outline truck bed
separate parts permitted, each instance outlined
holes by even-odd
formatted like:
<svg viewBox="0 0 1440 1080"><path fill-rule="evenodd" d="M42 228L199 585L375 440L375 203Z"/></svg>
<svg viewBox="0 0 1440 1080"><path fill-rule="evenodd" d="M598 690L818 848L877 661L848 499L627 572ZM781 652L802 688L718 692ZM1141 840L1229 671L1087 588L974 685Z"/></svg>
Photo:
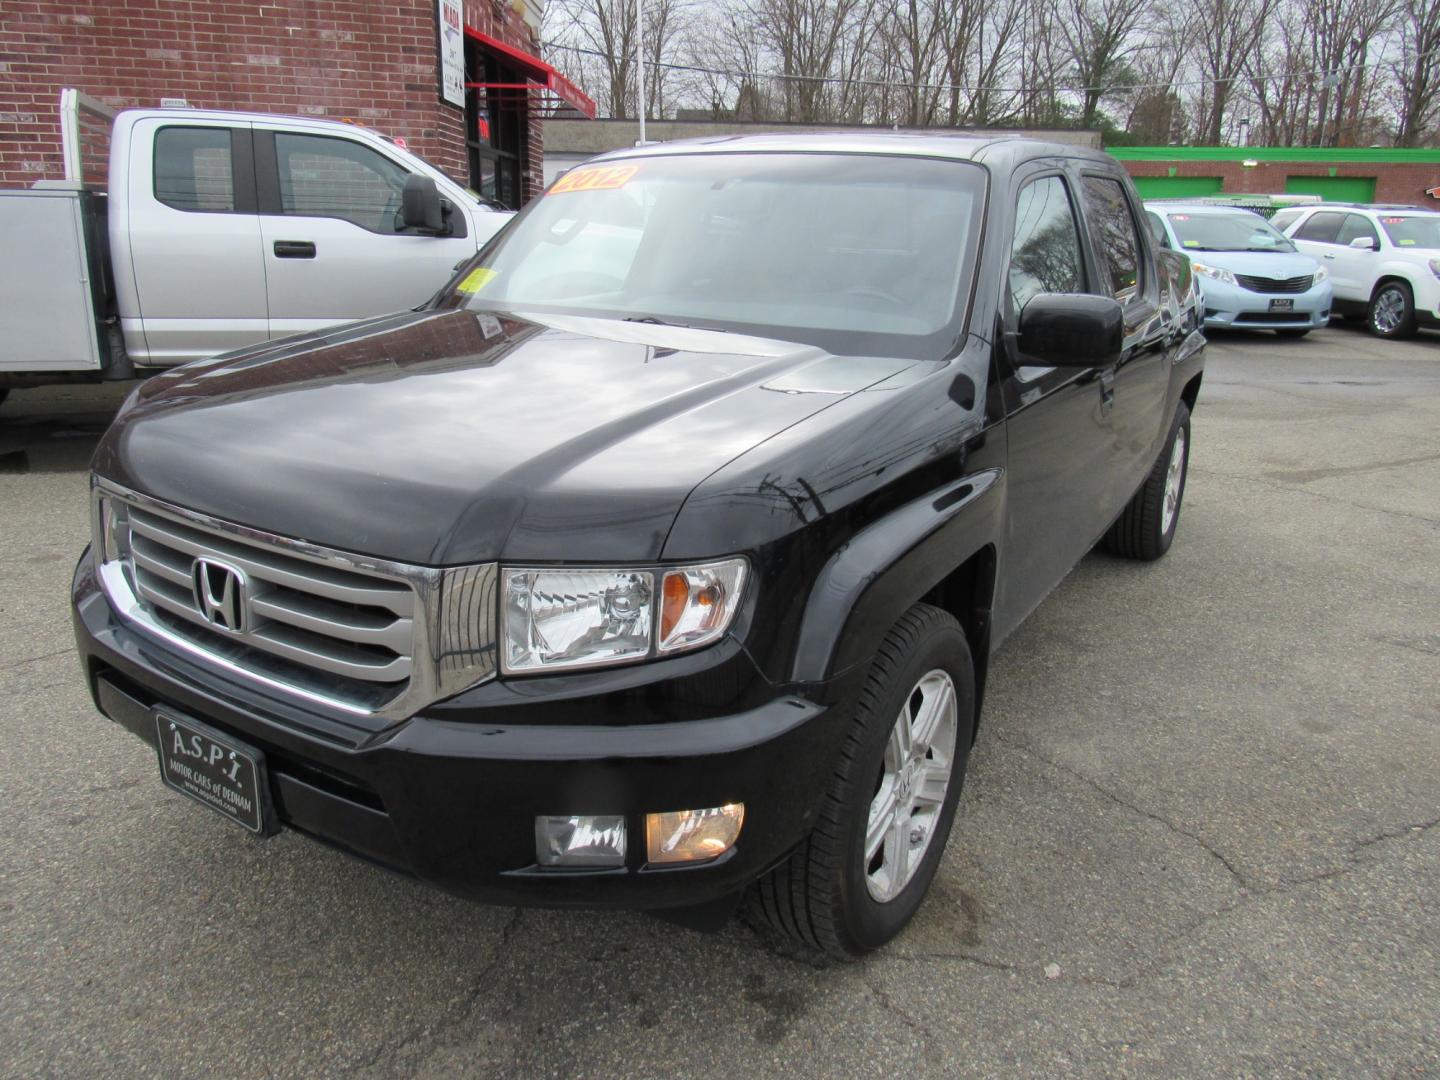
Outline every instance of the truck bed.
<svg viewBox="0 0 1440 1080"><path fill-rule="evenodd" d="M93 191L55 188L0 191L0 344L0 372L99 372L108 346L104 321L108 313L109 281L104 196Z"/></svg>

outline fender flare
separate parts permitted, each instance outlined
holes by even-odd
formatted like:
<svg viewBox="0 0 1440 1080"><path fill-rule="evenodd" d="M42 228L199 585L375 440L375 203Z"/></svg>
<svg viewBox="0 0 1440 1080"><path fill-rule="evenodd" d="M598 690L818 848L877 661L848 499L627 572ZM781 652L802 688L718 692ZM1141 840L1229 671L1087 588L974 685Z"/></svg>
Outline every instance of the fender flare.
<svg viewBox="0 0 1440 1080"><path fill-rule="evenodd" d="M808 596L796 648L792 677L795 682L817 682L832 678L868 661L883 638L901 615L981 549L995 545L1001 521L1004 485L1002 468L992 468L968 475L903 506L870 525L834 553L817 576Z"/></svg>

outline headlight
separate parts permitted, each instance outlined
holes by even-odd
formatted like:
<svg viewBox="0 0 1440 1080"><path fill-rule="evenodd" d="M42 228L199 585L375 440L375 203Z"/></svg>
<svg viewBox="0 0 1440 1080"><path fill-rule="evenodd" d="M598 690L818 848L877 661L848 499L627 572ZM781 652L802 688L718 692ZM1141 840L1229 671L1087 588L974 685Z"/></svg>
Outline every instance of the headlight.
<svg viewBox="0 0 1440 1080"><path fill-rule="evenodd" d="M502 671L512 673L590 667L639 660L701 647L720 638L732 622L743 588L747 563L741 558L674 568L599 569L507 569L503 571L503 614Z"/></svg>
<svg viewBox="0 0 1440 1080"><path fill-rule="evenodd" d="M1197 273L1208 277L1219 282L1233 286L1237 284L1235 276L1230 270L1212 266L1198 262L1192 262L1192 269Z"/></svg>
<svg viewBox="0 0 1440 1080"><path fill-rule="evenodd" d="M1313 284L1318 284L1328 279L1329 275L1328 270L1323 266L1317 266L1313 279Z"/></svg>

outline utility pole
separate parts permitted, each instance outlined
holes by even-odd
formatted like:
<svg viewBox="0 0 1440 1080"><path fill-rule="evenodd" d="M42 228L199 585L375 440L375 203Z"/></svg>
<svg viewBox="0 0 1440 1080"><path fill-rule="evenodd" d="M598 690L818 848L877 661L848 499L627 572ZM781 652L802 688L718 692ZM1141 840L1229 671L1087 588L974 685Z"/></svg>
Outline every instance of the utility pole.
<svg viewBox="0 0 1440 1080"><path fill-rule="evenodd" d="M643 0L635 0L637 28L636 33L639 79L638 92L639 137L636 146L646 145L646 112L647 114L644 33L643 21L644 15Z"/></svg>

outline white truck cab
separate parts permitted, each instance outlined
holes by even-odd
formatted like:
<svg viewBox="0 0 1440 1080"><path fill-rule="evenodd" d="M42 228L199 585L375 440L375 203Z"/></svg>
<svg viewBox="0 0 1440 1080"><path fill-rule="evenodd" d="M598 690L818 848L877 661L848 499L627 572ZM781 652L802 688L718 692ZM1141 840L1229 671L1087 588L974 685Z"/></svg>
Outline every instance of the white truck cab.
<svg viewBox="0 0 1440 1080"><path fill-rule="evenodd" d="M301 117L183 109L137 109L115 113L73 91L64 91L60 110L68 179L0 193L0 234L0 289L30 302L6 304L0 314L0 387L165 367L273 339L413 307L433 294L511 218L511 213L490 205L402 146L363 126ZM81 110L110 120L107 195L86 190L79 151ZM58 319L92 320L91 350L82 345L57 357L52 346ZM89 311L56 310L57 298L89 292ZM84 267L86 289L75 289L76 264ZM66 254L53 268L46 251ZM108 255L96 241L108 235Z"/></svg>
<svg viewBox="0 0 1440 1080"><path fill-rule="evenodd" d="M1384 338L1409 337L1420 327L1440 328L1440 213L1404 205L1329 203L1278 212L1271 224L1283 231L1297 246L1329 269L1333 283L1335 311L1351 317L1363 318L1372 333Z"/></svg>

